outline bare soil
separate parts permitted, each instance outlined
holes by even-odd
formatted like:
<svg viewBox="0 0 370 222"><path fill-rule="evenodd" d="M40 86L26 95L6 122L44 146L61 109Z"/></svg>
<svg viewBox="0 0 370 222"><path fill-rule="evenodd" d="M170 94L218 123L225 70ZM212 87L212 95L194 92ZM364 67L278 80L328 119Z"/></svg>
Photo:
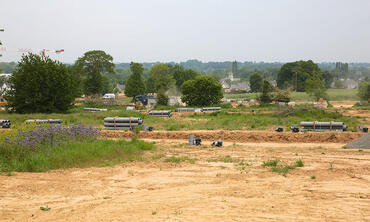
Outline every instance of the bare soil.
<svg viewBox="0 0 370 222"><path fill-rule="evenodd" d="M345 143L242 143L226 142L224 147L216 148L206 145L199 147L186 145L186 140L156 140L158 149L146 153L144 161L121 164L110 167L60 170L43 173L17 173L13 176L0 175L0 221L370 221L370 151L346 150L341 148ZM299 159L303 160L304 166L290 171L285 176L271 171L270 167L261 167L262 162L276 158L286 163L292 163ZM166 158L174 155L194 160L177 163L165 162ZM50 211L42 211L39 207L50 207ZM208 145L211 140L203 142Z"/></svg>
<svg viewBox="0 0 370 222"><path fill-rule="evenodd" d="M166 131L144 132L140 132L136 134L139 138L154 139L187 139L190 134L201 138L204 140L216 140L220 138L226 141L243 143L247 142L264 143L268 142L287 143L318 143L322 142L327 143L327 142L338 143L347 143L362 136L363 134L359 132L311 132L301 133L283 132L281 133L269 131L247 131L237 130L233 131L221 130L198 130L196 131ZM136 133L128 131L123 131L101 130L101 136L108 138L125 138L132 137Z"/></svg>

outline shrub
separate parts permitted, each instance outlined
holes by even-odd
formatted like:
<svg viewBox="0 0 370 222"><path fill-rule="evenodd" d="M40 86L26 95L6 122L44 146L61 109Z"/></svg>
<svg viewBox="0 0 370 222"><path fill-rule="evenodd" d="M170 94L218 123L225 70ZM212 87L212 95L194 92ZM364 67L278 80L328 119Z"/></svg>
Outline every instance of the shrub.
<svg viewBox="0 0 370 222"><path fill-rule="evenodd" d="M358 94L361 100L364 101L369 101L370 97L370 81L363 81L365 82L361 82L358 89Z"/></svg>
<svg viewBox="0 0 370 222"><path fill-rule="evenodd" d="M159 92L161 93L158 93L158 100L157 104L160 105L166 106L168 105L168 101L169 99L167 95L166 96L163 92Z"/></svg>
<svg viewBox="0 0 370 222"><path fill-rule="evenodd" d="M220 83L216 81L210 76L199 76L194 80L189 80L185 82L181 87L182 93L183 95L181 99L189 106L207 106L220 103L220 102L223 97L222 87Z"/></svg>
<svg viewBox="0 0 370 222"><path fill-rule="evenodd" d="M287 103L290 102L291 98L290 95L290 91L288 90L280 90L278 88L273 97L273 99L276 103L277 102L283 102Z"/></svg>

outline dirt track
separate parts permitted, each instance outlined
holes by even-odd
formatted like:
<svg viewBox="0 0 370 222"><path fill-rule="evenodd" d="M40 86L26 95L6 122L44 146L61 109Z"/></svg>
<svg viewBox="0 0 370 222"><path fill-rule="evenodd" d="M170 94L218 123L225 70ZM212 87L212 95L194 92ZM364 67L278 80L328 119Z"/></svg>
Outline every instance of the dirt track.
<svg viewBox="0 0 370 222"><path fill-rule="evenodd" d="M243 144L227 143L223 148L213 148L209 146L189 147L185 141L164 140L157 141L158 151L146 153L146 161L123 164L112 167L60 170L43 173L17 173L13 176L0 176L0 221L370 221L370 152L366 150L362 151L340 149L345 144L323 143L316 144L302 143L281 144L273 143L255 143ZM289 164L301 158L306 166L290 171L285 177L261 166L262 162L276 157ZM178 164L164 162L165 158L173 155L197 159L195 163L185 162ZM222 160L228 155L233 159L233 164ZM51 207L51 211L41 211L40 206ZM240 164L242 159L247 164ZM310 179L313 175L317 179Z"/></svg>
<svg viewBox="0 0 370 222"><path fill-rule="evenodd" d="M281 133L268 131L240 131L212 130L208 131L205 130L201 131L165 131L145 132L141 132L136 135L140 138L155 139L187 139L190 134L201 138L204 140L216 140L223 137L224 141L245 143L248 142L264 143L268 142L285 143L289 143L293 142L300 143L319 143L321 142L326 143L330 142L335 143L347 143L362 136L364 134L357 132L358 133L348 132L324 132L316 133L318 132L297 133L285 132ZM120 131L102 130L101 133L102 137L109 138L125 138L134 136L134 132Z"/></svg>

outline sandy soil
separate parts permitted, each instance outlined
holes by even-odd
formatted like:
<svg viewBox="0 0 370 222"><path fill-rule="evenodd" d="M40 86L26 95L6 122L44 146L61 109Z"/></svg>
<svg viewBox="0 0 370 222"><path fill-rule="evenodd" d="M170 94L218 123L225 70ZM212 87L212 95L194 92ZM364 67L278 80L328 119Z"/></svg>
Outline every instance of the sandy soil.
<svg viewBox="0 0 370 222"><path fill-rule="evenodd" d="M359 101L353 101L348 100L344 101L330 101L330 104L335 108L350 108L358 102Z"/></svg>
<svg viewBox="0 0 370 222"><path fill-rule="evenodd" d="M325 143L292 143L288 144L268 143L227 143L223 148L213 148L208 145L193 147L186 145L185 140L157 140L157 151L152 151L145 154L145 161L122 164L111 167L61 170L44 173L17 173L13 176L0 175L0 221L370 221L370 151L346 150L340 148L345 144ZM276 157L289 164L301 158L304 162L304 167L292 170L285 176L281 175L261 166L262 162ZM189 161L178 164L165 162L165 158L173 155L197 159L194 164ZM234 163L224 163L223 158L228 155L233 158ZM50 211L41 211L40 207L51 207ZM240 164L241 160L250 165ZM310 179L313 175L317 179Z"/></svg>
<svg viewBox="0 0 370 222"><path fill-rule="evenodd" d="M311 132L301 133L284 132L280 133L272 131L254 131L236 130L232 131L224 130L189 130L187 131L164 131L144 132L140 132L136 135L140 138L153 139L187 139L190 134L203 139L201 140L216 140L220 138L226 141L237 142L253 142L264 143L268 142L285 143L293 143L297 142L304 143L318 143L322 142L343 143L347 143L362 136L362 132ZM109 138L126 138L131 137L136 134L133 132L118 130L101 130L100 133L102 137Z"/></svg>

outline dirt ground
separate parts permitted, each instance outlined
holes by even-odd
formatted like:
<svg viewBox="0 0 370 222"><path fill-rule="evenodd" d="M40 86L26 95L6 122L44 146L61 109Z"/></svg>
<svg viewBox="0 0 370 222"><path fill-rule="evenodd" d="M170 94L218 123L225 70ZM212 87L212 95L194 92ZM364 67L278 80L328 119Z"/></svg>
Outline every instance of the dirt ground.
<svg viewBox="0 0 370 222"><path fill-rule="evenodd" d="M156 140L157 150L145 153L144 161L121 164L110 167L60 170L43 173L16 173L12 176L0 175L0 221L370 221L370 150L342 150L343 143L227 143L221 148L214 148L208 145L197 147L186 145L186 140ZM303 160L304 166L290 171L285 176L271 171L270 167L261 167L262 162L276 158L287 163L292 163L299 159ZM187 161L178 163L164 162L169 156L188 157ZM50 211L42 211L39 207L50 207Z"/></svg>
<svg viewBox="0 0 370 222"><path fill-rule="evenodd" d="M248 143L252 142L255 143L264 143L268 142L281 143L325 143L329 142L336 143L347 143L362 136L364 134L360 132L308 132L302 133L282 132L280 133L272 131L255 131L235 130L231 131L225 130L189 130L185 131L164 131L144 132L140 132L135 135L139 138L154 139L187 139L190 134L203 139L201 140L216 140L220 138L226 141ZM116 130L100 130L100 136L107 138L128 138L133 136L136 134L130 131Z"/></svg>

